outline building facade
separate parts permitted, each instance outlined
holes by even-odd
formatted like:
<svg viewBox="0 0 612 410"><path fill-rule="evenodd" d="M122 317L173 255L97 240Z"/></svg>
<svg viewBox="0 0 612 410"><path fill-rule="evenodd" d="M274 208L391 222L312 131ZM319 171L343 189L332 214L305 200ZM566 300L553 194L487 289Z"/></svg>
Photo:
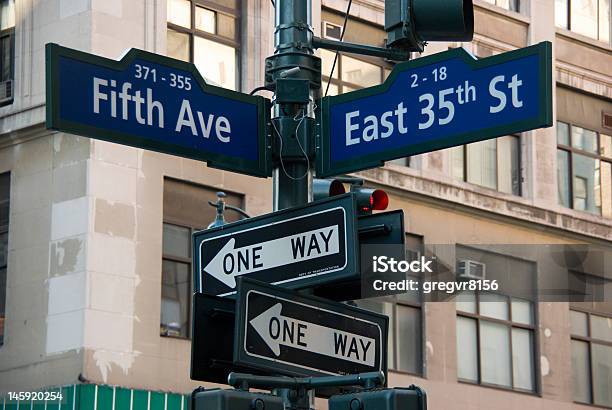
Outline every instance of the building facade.
<svg viewBox="0 0 612 410"><path fill-rule="evenodd" d="M248 92L264 83L264 59L273 52L273 4L266 0L2 0L0 14L0 341L0 392L61 388L78 407L98 409L131 403L142 409L152 406L177 409L186 406L184 395L202 383L189 380L190 353L191 233L207 226L214 218L214 209L206 204L222 189L230 202L255 215L271 212L272 182L213 169L200 162L46 130L44 48L49 41L117 60L131 46L193 62L205 78L223 87ZM610 0L475 0L475 34L472 43L431 43L425 55L461 46L480 58L549 40L553 45L554 99L555 126L399 160L356 175L391 194L390 209L404 208L407 246L412 252L421 253L427 245L449 245L452 261L487 260L489 266L502 266L537 283L538 264L527 259L482 250L482 245L527 245L584 244L612 248L612 57ZM594 303L535 302L494 294L443 302L424 301L410 295L357 303L388 314L391 320L389 347L390 386L420 385L427 390L430 408L542 409L612 407L612 294ZM352 55L340 55L332 75L333 53L322 50L324 89L331 95L382 83L393 67L389 61ZM381 46L385 43L383 0L353 0L344 40ZM340 38L347 0L313 0L313 27L318 36ZM607 280L612 274L608 260Z"/></svg>

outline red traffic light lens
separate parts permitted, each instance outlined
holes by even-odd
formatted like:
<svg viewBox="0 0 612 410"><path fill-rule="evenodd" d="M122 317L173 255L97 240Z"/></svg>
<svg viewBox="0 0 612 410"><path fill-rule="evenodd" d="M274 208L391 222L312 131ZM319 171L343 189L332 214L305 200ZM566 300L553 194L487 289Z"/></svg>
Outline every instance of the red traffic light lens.
<svg viewBox="0 0 612 410"><path fill-rule="evenodd" d="M382 190L377 189L371 194L370 200L371 206L373 210L386 210L389 204L389 199L387 193Z"/></svg>

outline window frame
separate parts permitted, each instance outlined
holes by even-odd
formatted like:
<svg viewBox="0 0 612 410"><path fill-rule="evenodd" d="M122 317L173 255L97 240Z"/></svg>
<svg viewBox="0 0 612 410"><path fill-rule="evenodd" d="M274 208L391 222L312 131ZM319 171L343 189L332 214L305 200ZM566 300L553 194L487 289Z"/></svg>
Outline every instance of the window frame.
<svg viewBox="0 0 612 410"><path fill-rule="evenodd" d="M6 208L8 213L7 218L7 223L4 225L0 225L0 234L7 234L7 256L5 265L0 266L0 269L5 269L6 275L5 281L8 279L8 239L10 223L10 211L11 189L11 171L0 173L0 177L4 177L8 178L8 196L6 199L7 206ZM0 348L4 347L5 341L6 319L6 295L8 290L5 283L5 288L0 290L0 291L5 293L4 299L5 305L2 307L4 311L4 316L0 319L2 319L2 323L0 323ZM5 202L1 197L0 199L0 203Z"/></svg>
<svg viewBox="0 0 612 410"><path fill-rule="evenodd" d="M388 370L400 374L411 375L425 378L424 370L425 368L425 360L423 344L425 334L424 329L424 314L422 298L420 303L398 300L393 296L381 301L390 304L394 322L389 324L393 327L393 339L392 343L393 349L393 355L392 366L388 366ZM399 336L398 329L398 306L402 306L418 310L419 320L420 318L421 336L419 341L421 345L420 351L421 353L418 359L418 371L414 372L406 370L399 369L398 350L399 345L398 340Z"/></svg>
<svg viewBox="0 0 612 410"><path fill-rule="evenodd" d="M321 72L322 91L322 95L324 94L327 87L328 82L338 87L338 95L348 92L364 88L365 87L342 79L342 62L344 53L338 51L338 56L334 71L338 78L329 77L329 73ZM346 57L368 64L377 66L380 70L380 85L386 80L385 69L392 70L392 65L388 64L382 59L367 58L363 56L350 54L352 55ZM344 91L345 86L354 89L352 90ZM336 53L330 50L326 50L334 54Z"/></svg>
<svg viewBox="0 0 612 410"><path fill-rule="evenodd" d="M595 394L594 387L593 367L592 362L592 347L593 343L602 345L612 347L612 342L600 339L596 339L591 336L591 315L602 317L609 319L612 319L612 315L609 313L599 312L587 309L574 307L570 307L570 308L570 316L572 311L586 314L587 326L587 336L574 335L572 332L570 326L570 341L574 340L587 343L588 344L589 376L589 382L590 388L589 390L590 402L583 402L575 400L572 394L572 402L578 404L602 408L610 408L604 405L594 403Z"/></svg>
<svg viewBox="0 0 612 410"><path fill-rule="evenodd" d="M602 148L601 143L601 133L588 127L584 127L568 121L556 120L556 128L560 122L567 125L569 146L561 143L556 135L556 150L565 152L569 154L568 169L568 177L569 185L568 189L570 202L570 207L567 207L558 201L559 205L565 208L571 209L578 212L582 212L604 218L603 209L601 209L599 214L590 212L586 210L582 210L574 208L574 177L573 154L581 155L593 159L600 161L599 171L600 173L599 179L601 184L602 174L601 176L602 169L601 162L609 163L612 168L612 158L603 156L601 152ZM598 154L575 147L572 144L573 127L581 128L596 133L597 153ZM557 184L559 185L560 181L557 177ZM599 199L603 202L603 197ZM558 185L557 191L559 191L559 187Z"/></svg>
<svg viewBox="0 0 612 410"><path fill-rule="evenodd" d="M451 177L456 180L459 180L466 183L477 186L484 189L492 190L499 193L521 197L523 196L523 180L522 171L523 155L521 147L522 141L522 134L510 134L508 135L494 138L496 142L496 159L495 164L497 173L496 184L496 188L492 188L472 182L468 180L468 144L460 145L462 153L463 170L461 179L452 175L452 163L451 166ZM499 139L504 137L511 137L516 139L518 148L517 152L518 156L518 193L508 193L499 190Z"/></svg>
<svg viewBox="0 0 612 410"><path fill-rule="evenodd" d="M200 37L210 41L216 42L233 48L236 60L236 67L235 90L240 90L241 82L241 49L240 44L241 34L241 17L239 8L233 9L227 8L205 0L185 0L190 2L190 26L189 28L167 21L167 28L180 33L189 35L189 62L194 63L195 55L195 36ZM196 7L202 7L214 12L216 14L222 14L230 17L235 20L235 28L236 32L234 40L217 34L218 20L215 16L215 34L200 30L196 28Z"/></svg>
<svg viewBox="0 0 612 410"><path fill-rule="evenodd" d="M1 103L0 102L0 107L9 105L13 104L14 100L15 86L14 81L15 83L15 24L13 26L0 30L0 42L6 37L10 38L8 42L10 47L9 66L9 77L1 82L12 81L11 88L11 98ZM0 59L0 73L3 68Z"/></svg>
<svg viewBox="0 0 612 410"><path fill-rule="evenodd" d="M604 44L612 44L612 2L610 8L610 27L608 27L609 35L609 40L607 41L600 39L600 14L599 16L600 5L602 0L597 0L597 14L596 18L597 22L597 37L593 37L577 32L572 29L572 21L571 16L572 0L565 0L566 8L566 12L565 19L566 27L559 26L555 20L555 27L563 30L567 30L578 35L600 42ZM556 15L555 11L552 12Z"/></svg>
<svg viewBox="0 0 612 410"><path fill-rule="evenodd" d="M529 301L532 305L533 313L533 323L530 325L513 321L512 316L512 296L493 292L487 292L487 294L493 294L503 296L508 310L508 320L481 315L480 310L480 294L486 292L473 292L476 309L476 313L466 312L456 308L456 317L463 317L476 321L476 332L477 364L478 381L460 378L457 370L457 382L504 390L514 392L532 395L540 395L541 388L538 376L539 372L539 365L536 359L539 355L539 348L537 328L538 318L537 302ZM481 321L504 325L508 329L510 362L511 386L506 386L482 381L481 354L481 337L480 330ZM512 329L516 328L530 331L532 336L532 341L533 385L533 390L529 390L517 387L515 387L514 372ZM514 298L522 301L527 299Z"/></svg>
<svg viewBox="0 0 612 410"><path fill-rule="evenodd" d="M162 264L162 270L160 274L160 283L163 288L163 279L161 275L163 275L163 261L166 260L173 262L188 264L189 280L189 302L187 308L187 322L191 324L192 316L193 292L193 264L193 251L192 246L189 246L189 251L190 257L186 258L174 255L170 255L163 252L163 233L162 234L162 256L161 260ZM162 233L164 225L171 225L183 228L188 229L190 237L191 238L194 232L200 230L205 229L189 226L182 222L176 221L172 218L163 218L162 222ZM192 331L191 326L187 326L187 336L179 336L162 334L160 329L159 337L165 337L183 340L191 340L191 333ZM161 324L161 316L160 318L160 326ZM160 294L160 301L161 299L161 292Z"/></svg>
<svg viewBox="0 0 612 410"><path fill-rule="evenodd" d="M507 8L498 4L499 0L483 0L484 2L493 6L498 7L509 12L517 13L520 14L521 12L521 0L509 0L509 3L512 2L516 3L516 11L511 8Z"/></svg>

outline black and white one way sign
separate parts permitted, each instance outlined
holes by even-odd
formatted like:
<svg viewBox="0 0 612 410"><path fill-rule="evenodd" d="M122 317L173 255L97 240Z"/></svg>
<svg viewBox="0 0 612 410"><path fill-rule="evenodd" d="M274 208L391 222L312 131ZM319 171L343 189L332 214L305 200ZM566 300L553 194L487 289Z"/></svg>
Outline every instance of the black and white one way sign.
<svg viewBox="0 0 612 410"><path fill-rule="evenodd" d="M194 234L194 242L199 256L196 260L199 283L195 287L202 293L223 297L236 291L236 278L243 276L291 288L301 288L313 283L321 284L340 279L346 279L358 274L355 239L354 200L350 194L298 208L294 208L242 221Z"/></svg>
<svg viewBox="0 0 612 410"><path fill-rule="evenodd" d="M294 291L273 287L244 279L239 288L238 312L234 358L236 363L263 369L281 369L284 374L305 376L327 374L349 374L374 371L386 371L386 348L387 326L388 317L338 303L317 298L298 295Z"/></svg>

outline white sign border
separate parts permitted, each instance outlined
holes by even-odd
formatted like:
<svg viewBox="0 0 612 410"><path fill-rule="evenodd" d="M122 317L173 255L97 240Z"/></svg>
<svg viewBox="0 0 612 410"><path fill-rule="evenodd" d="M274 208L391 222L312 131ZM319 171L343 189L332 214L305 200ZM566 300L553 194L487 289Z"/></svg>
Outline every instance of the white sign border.
<svg viewBox="0 0 612 410"><path fill-rule="evenodd" d="M325 271L297 277L272 283L274 285L285 283L335 272L343 269L347 266L348 262L347 224L347 220L346 209L341 206L325 209L320 211L299 216L292 218L274 222L264 225L257 226L243 230L229 233L204 240L200 243L199 250L199 275L200 279L199 288L199 292L203 294L203 287L204 279L203 274L202 247L204 243L221 238L271 226L291 221L334 211L339 209L342 210L344 219L344 265L335 269ZM222 297L232 295L236 293L236 290L216 296Z"/></svg>
<svg viewBox="0 0 612 410"><path fill-rule="evenodd" d="M379 332L380 352L379 357L378 370L383 371L382 364L383 358L382 349L383 337L381 328L377 323L373 322L353 316L337 312L316 306L306 304L288 299L275 295L273 295L256 290L249 290L245 296L244 337L243 345L244 351L247 355L258 358L277 363L282 363L288 365L331 375L341 375L338 373L334 373L311 367L297 364L256 354L248 351L246 343L247 341L247 332L249 323L248 318L248 313L249 305L248 298L251 293L255 293L269 297L274 299L308 307L310 308L345 317L363 322L376 326Z"/></svg>

